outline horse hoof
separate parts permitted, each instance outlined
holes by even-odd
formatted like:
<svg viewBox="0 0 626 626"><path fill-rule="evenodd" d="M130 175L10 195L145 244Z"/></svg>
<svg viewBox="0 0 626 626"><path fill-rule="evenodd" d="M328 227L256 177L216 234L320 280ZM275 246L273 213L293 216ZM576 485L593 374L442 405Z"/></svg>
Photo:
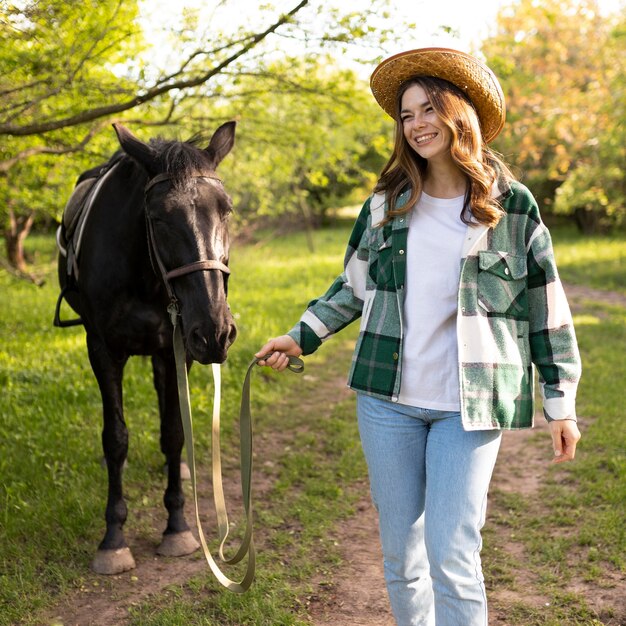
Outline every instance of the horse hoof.
<svg viewBox="0 0 626 626"><path fill-rule="evenodd" d="M189 530L178 533L163 534L163 539L157 550L157 554L164 556L182 556L190 554L196 551L200 545Z"/></svg>
<svg viewBox="0 0 626 626"><path fill-rule="evenodd" d="M112 575L119 574L132 569L136 567L134 559L130 550L127 546L116 550L98 550L92 563L92 569L95 573L105 575Z"/></svg>

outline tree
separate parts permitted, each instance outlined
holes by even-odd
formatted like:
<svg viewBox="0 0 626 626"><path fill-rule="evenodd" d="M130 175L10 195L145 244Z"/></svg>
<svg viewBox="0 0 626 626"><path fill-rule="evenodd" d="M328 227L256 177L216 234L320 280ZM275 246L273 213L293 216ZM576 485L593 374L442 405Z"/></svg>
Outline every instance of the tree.
<svg viewBox="0 0 626 626"><path fill-rule="evenodd" d="M84 3L67 3L60 0L26 0L2 8L0 67L2 71L0 115L0 136L4 137L0 155L0 174L9 179L23 176L22 161L47 155L75 154L83 150L108 122L141 106L141 119L144 123L177 125L182 119L177 113L181 104L208 98L219 102L228 86L240 76L252 73L257 76L259 93L272 78L258 69L266 66L265 58L280 55L280 45L267 43L277 34L301 42L302 57L315 57L325 48L336 46L348 47L350 42L368 38L383 40L390 32L380 25L384 0L374 0L369 10L359 12L325 8L323 0L312 6L308 0L294 1L290 10L278 15L268 10L264 25L256 28L241 28L226 36L200 23L200 17L190 14L188 26L177 33L175 48L183 51L175 69L162 70L142 63L140 53L144 43L136 23L137 8L135 0L91 0ZM4 223L13 222L17 229L5 229L5 237L24 236L14 230L28 226L31 220L12 220L11 213L29 211L22 202L4 202L0 209ZM18 250L12 264L21 263L19 245L7 245L8 250ZM368 18L376 13L380 19L375 27L368 25ZM8 180L7 187L12 187L19 182Z"/></svg>
<svg viewBox="0 0 626 626"><path fill-rule="evenodd" d="M139 51L141 46L140 32L133 26L137 13L136 2L113 1L89 2L87 7L58 0L2 5L0 36L1 45L0 54L0 125L3 138L0 149L0 176L4 179L0 191L0 215L3 219L7 258L11 266L22 272L26 270L23 243L34 221L38 208L44 205L55 206L58 202L52 195L63 182L55 173L52 157L78 152L96 135L103 125L101 121L87 128L58 125L46 137L39 127L54 118L69 119L82 109L99 107L104 99L112 98L133 86L130 82L119 79L110 68L114 64Z"/></svg>
<svg viewBox="0 0 626 626"><path fill-rule="evenodd" d="M274 86L260 94L255 91L257 75L240 77L232 96L227 93L228 110L235 113L240 121L236 155L222 166L235 200L236 215L240 228L249 228L252 222L288 223L294 221L309 227L317 225L325 219L328 209L343 205L352 198L357 189L361 194L372 188L374 172L380 170L390 146L392 125L382 114L368 92L367 84L356 77L353 71L337 69L328 59L285 58L265 68L273 78ZM221 114L208 102L204 111L196 107L187 118L202 127L202 112L210 117Z"/></svg>
<svg viewBox="0 0 626 626"><path fill-rule="evenodd" d="M595 137L590 138L587 150L577 156L563 184L557 189L554 208L556 213L573 216L580 230L587 233L608 230L614 227L623 227L626 223L626 65L624 53L626 49L626 18L622 17L605 41L605 55L611 62L604 67L603 78L606 85L606 96L598 108L598 124Z"/></svg>
<svg viewBox="0 0 626 626"><path fill-rule="evenodd" d="M498 17L496 33L483 42L482 49L489 64L500 78L507 100L507 126L495 146L519 167L541 204L548 209L552 208L557 190L562 186L560 210L567 204L567 212L577 213L575 196L583 191L589 180L586 174L593 163L596 174L608 173L608 178L596 180L598 185L623 189L624 142L614 137L616 121L624 119L624 88L623 21L620 37L615 18L602 18L596 0L520 0L501 11ZM597 216L607 213L601 204L594 204ZM622 170L622 175L614 175L616 165ZM588 195L581 203L588 207ZM592 204L601 199L597 193Z"/></svg>

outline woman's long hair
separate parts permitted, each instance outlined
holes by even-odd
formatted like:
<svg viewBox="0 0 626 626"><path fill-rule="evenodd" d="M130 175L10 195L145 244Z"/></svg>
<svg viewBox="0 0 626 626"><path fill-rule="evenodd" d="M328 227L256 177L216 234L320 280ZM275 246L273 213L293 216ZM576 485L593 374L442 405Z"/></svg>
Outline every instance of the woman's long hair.
<svg viewBox="0 0 626 626"><path fill-rule="evenodd" d="M483 141L478 116L472 103L459 88L445 80L433 77L416 77L404 82L398 93L394 152L382 171L374 191L387 194L388 210L385 221L410 211L421 195L427 168L427 160L419 156L410 146L405 138L400 115L402 96L410 86L419 85L424 89L434 110L451 133L451 156L468 181L463 210L460 217L464 223L469 224L473 221L492 227L496 225L503 214L503 210L491 193L494 182L501 176L513 181L513 175L502 159ZM396 208L398 196L410 187L411 193L409 200L400 208Z"/></svg>

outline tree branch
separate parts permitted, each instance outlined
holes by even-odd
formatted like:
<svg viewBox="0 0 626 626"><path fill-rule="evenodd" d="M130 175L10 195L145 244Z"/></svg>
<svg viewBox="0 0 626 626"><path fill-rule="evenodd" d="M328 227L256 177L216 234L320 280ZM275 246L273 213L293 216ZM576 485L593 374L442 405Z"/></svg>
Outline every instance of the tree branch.
<svg viewBox="0 0 626 626"><path fill-rule="evenodd" d="M58 147L40 146L35 146L21 151L10 158L0 162L0 176L5 174L16 164L20 161L36 155L46 154L55 155L67 154L81 151L89 142L104 126L108 124L108 120L94 125L83 138L79 143L71 146Z"/></svg>
<svg viewBox="0 0 626 626"><path fill-rule="evenodd" d="M154 99L170 91L191 88L205 83L257 45L289 20L299 11L308 4L308 0L303 0L288 13L282 15L277 21L264 31L250 36L247 41L239 50L211 69L199 76L172 82L167 84L154 86L126 101L96 108L63 118L44 122L24 125L6 124L0 124L0 135L27 136L44 133L85 123L104 117L120 113Z"/></svg>

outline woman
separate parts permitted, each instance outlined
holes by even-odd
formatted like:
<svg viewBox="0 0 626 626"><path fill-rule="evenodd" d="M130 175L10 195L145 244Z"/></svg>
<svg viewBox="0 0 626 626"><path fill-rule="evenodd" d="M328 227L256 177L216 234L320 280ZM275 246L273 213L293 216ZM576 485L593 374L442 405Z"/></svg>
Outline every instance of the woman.
<svg viewBox="0 0 626 626"><path fill-rule="evenodd" d="M556 462L572 460L580 436L575 417L575 393L580 374L580 362L570 311L556 270L550 236L542 221L534 198L487 145L501 131L505 116L504 97L495 75L478 59L452 49L426 48L401 53L382 62L372 74L371 87L377 101L396 121L395 147L372 195L364 204L351 236L342 273L322 297L311 302L298 324L286 335L271 340L258 352L262 364L283 371L290 355L310 354L333 334L360 316L360 330L348 382L356 390L359 430L368 467L373 501L378 511L386 584L397 625L487 626L487 606L479 555L488 489L503 429L531 428L533 421L533 364L539 371L545 416L549 422Z"/></svg>

